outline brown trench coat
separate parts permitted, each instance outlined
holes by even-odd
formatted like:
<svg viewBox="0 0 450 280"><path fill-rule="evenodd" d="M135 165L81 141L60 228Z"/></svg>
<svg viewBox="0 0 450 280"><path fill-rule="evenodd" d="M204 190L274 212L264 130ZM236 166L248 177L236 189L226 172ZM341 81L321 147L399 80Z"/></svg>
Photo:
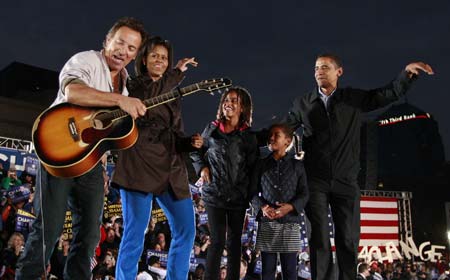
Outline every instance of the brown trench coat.
<svg viewBox="0 0 450 280"><path fill-rule="evenodd" d="M135 145L128 149L120 151L113 177L113 182L126 189L140 191L157 195L171 189L178 200L190 197L187 170L181 152L190 150L190 137L183 137L183 123L181 117L181 105L179 99L147 110L146 115L135 122L138 126L139 136ZM131 81L128 86L131 96L139 98L143 100L163 94L175 88L184 78L184 74L179 69L167 71L161 79L155 82L147 77L138 77Z"/></svg>

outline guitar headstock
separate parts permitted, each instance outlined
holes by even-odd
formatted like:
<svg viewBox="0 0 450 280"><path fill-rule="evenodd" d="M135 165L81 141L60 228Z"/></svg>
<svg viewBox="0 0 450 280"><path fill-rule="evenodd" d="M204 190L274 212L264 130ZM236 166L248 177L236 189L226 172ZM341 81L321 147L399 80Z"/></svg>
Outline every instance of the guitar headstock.
<svg viewBox="0 0 450 280"><path fill-rule="evenodd" d="M224 89L229 87L232 86L232 82L230 79L226 78L218 78L214 79L211 79L202 81L196 84L198 88L198 89L206 91L213 95L215 90L220 92L220 89Z"/></svg>

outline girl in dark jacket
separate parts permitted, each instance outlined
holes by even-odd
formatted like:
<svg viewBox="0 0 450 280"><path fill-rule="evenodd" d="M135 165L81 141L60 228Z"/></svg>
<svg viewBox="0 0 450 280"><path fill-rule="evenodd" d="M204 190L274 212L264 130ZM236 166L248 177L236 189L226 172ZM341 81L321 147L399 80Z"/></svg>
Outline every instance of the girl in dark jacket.
<svg viewBox="0 0 450 280"><path fill-rule="evenodd" d="M195 219L192 201L189 189L186 168L180 151L192 151L193 147L200 148L203 142L199 134L191 137L184 137L180 101L176 100L151 109L146 112L145 116L137 120L139 137L135 145L128 149L120 152L114 175L113 182L121 186L120 191L122 203L124 232L121 243L116 268L116 279L136 279L139 259L143 250L144 240L144 234L150 218L153 197L155 197L168 219L172 234L172 240L168 256L167 273L167 279L186 279L189 271L189 261L195 235ZM158 96L176 87L182 80L188 65L198 65L194 58L186 58L179 61L175 69L171 69L172 54L169 42L157 37L149 40L139 53L136 59L136 71L138 76L130 82L129 89L131 96L146 99Z"/></svg>
<svg viewBox="0 0 450 280"><path fill-rule="evenodd" d="M202 135L204 142L202 152L190 153L195 167L204 183L202 189L202 198L206 206L210 231L211 243L208 248L206 266L205 279L219 279L220 262L225 243L226 236L227 260L227 279L239 279L241 252L241 236L246 209L253 194L250 181L252 169L258 158L258 150L255 136L250 130L252 115L252 104L251 97L246 89L239 87L233 87L222 95L217 114L217 119L206 127Z"/></svg>
<svg viewBox="0 0 450 280"><path fill-rule="evenodd" d="M291 128L284 124L276 124L271 126L269 133L268 146L272 153L258 162L254 175L258 179L257 188L257 193L252 201L252 205L256 212L259 223L256 245L256 249L261 251L262 263L262 280L275 279L277 260L277 256L279 252L282 269L283 279L297 279L297 253L300 249L300 215L306 204L308 197L308 191L303 163L287 153L294 136Z"/></svg>

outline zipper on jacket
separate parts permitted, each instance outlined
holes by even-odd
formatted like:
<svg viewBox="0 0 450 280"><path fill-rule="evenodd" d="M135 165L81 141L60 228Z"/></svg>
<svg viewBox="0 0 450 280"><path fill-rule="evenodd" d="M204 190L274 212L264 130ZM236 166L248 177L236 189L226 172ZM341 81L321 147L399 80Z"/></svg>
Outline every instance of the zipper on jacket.
<svg viewBox="0 0 450 280"><path fill-rule="evenodd" d="M321 99L321 102L322 106L324 109L325 110L328 121L329 128L330 144L330 156L329 165L330 179L334 178L333 173L333 146L332 129L333 131L332 123L330 117L330 113L328 108L330 107L331 99L331 97L328 101L328 105L327 107Z"/></svg>

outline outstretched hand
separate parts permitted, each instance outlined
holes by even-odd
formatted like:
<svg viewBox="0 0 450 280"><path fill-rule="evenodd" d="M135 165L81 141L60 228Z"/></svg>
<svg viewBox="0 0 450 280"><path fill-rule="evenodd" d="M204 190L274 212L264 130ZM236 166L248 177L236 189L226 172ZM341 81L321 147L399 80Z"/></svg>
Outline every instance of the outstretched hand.
<svg viewBox="0 0 450 280"><path fill-rule="evenodd" d="M409 74L410 78L413 74L415 75L419 75L421 70L429 75L433 75L434 74L433 70L430 65L427 64L423 62L414 62L409 64L405 67L405 69Z"/></svg>
<svg viewBox="0 0 450 280"><path fill-rule="evenodd" d="M179 60L176 66L180 71L184 72L189 68L186 66L191 65L194 67L197 67L198 63L198 62L195 61L195 57L190 57L192 58L184 58Z"/></svg>

